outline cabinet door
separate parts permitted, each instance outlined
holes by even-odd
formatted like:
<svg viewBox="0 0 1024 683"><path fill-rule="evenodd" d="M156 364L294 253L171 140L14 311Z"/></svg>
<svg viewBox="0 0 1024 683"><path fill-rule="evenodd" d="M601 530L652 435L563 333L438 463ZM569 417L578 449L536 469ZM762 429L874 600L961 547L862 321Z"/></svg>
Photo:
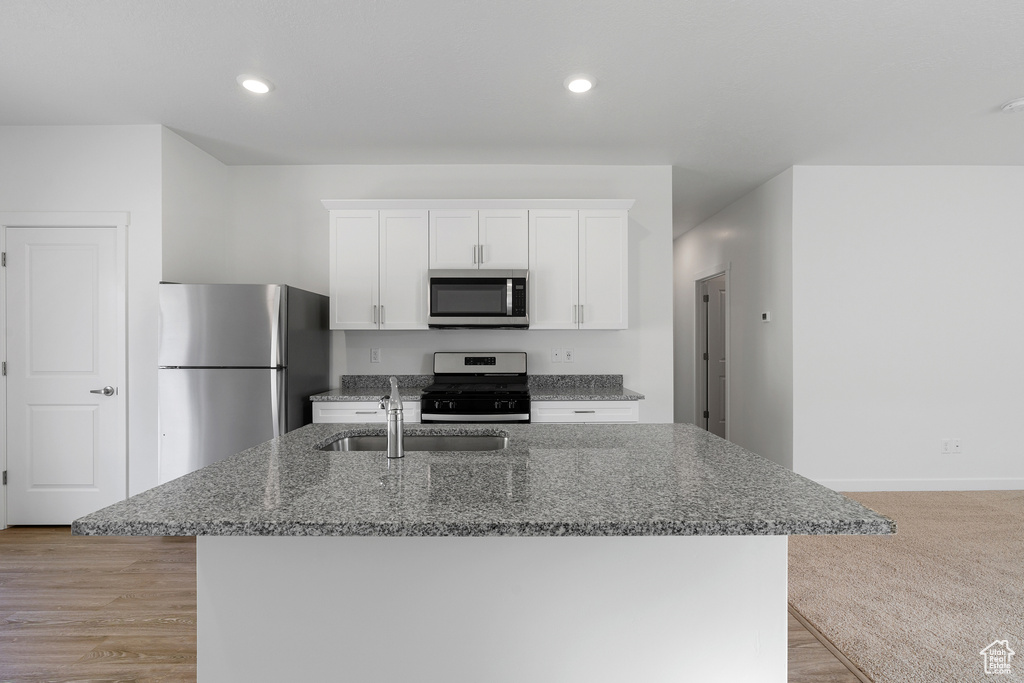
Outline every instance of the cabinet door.
<svg viewBox="0 0 1024 683"><path fill-rule="evenodd" d="M625 329L628 325L628 220L626 211L608 210L580 210L579 215L579 288L579 329Z"/></svg>
<svg viewBox="0 0 1024 683"><path fill-rule="evenodd" d="M427 329L427 271L428 219L426 210L380 211L380 329Z"/></svg>
<svg viewBox="0 0 1024 683"><path fill-rule="evenodd" d="M313 401L313 423L386 423L387 418L386 410L380 408L378 402L360 401ZM420 423L420 405L418 401L403 401L404 423Z"/></svg>
<svg viewBox="0 0 1024 683"><path fill-rule="evenodd" d="M478 212L474 210L442 210L429 212L430 227L429 232L429 269L474 269L478 267L479 254L478 245Z"/></svg>
<svg viewBox="0 0 1024 683"><path fill-rule="evenodd" d="M331 211L330 256L330 329L378 329L378 210L362 211Z"/></svg>
<svg viewBox="0 0 1024 683"><path fill-rule="evenodd" d="M534 401L531 406L531 422L536 423L627 423L639 421L639 404L634 401Z"/></svg>
<svg viewBox="0 0 1024 683"><path fill-rule="evenodd" d="M528 212L524 210L480 210L479 215L479 243L481 248L480 269L527 269L529 265L529 231Z"/></svg>
<svg viewBox="0 0 1024 683"><path fill-rule="evenodd" d="M530 271L529 294L530 329L576 329L578 312L578 226L579 212L572 210L530 210L529 215L529 265Z"/></svg>

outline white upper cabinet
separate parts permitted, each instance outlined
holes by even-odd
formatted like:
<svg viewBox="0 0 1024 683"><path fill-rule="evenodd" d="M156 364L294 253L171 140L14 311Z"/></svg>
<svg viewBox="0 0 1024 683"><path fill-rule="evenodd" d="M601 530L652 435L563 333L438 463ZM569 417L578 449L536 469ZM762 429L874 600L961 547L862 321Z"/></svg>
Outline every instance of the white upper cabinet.
<svg viewBox="0 0 1024 683"><path fill-rule="evenodd" d="M529 240L528 213L525 209L489 209L485 210L430 210L429 265L430 269L526 269L529 264Z"/></svg>
<svg viewBox="0 0 1024 683"><path fill-rule="evenodd" d="M628 325L628 218L626 212L610 210L580 210L579 215L579 329L625 329Z"/></svg>
<svg viewBox="0 0 1024 683"><path fill-rule="evenodd" d="M530 329L625 329L628 325L628 213L623 210L539 210L530 212Z"/></svg>
<svg viewBox="0 0 1024 683"><path fill-rule="evenodd" d="M479 241L481 252L479 267L483 269L525 269L529 267L529 227L527 210L511 209L507 210L479 210Z"/></svg>
<svg viewBox="0 0 1024 683"><path fill-rule="evenodd" d="M427 329L427 212L423 210L389 210L380 212L379 275L380 299L380 329Z"/></svg>
<svg viewBox="0 0 1024 683"><path fill-rule="evenodd" d="M426 329L427 226L427 210L332 210L330 243L331 329Z"/></svg>
<svg viewBox="0 0 1024 683"><path fill-rule="evenodd" d="M427 269L529 269L529 312L531 329L625 329L628 325L628 212L633 200L502 199L498 200L323 200L331 218L330 249L331 329L427 329Z"/></svg>
<svg viewBox="0 0 1024 683"><path fill-rule="evenodd" d="M530 235L529 315L531 329L574 329L578 327L578 237L579 211L552 209L531 211L529 215Z"/></svg>
<svg viewBox="0 0 1024 683"><path fill-rule="evenodd" d="M331 211L330 254L330 329L377 329L379 317L378 272L379 212L367 210Z"/></svg>
<svg viewBox="0 0 1024 683"><path fill-rule="evenodd" d="M469 210L451 210L447 211L429 211L429 269L478 269L479 252L478 237L478 212Z"/></svg>

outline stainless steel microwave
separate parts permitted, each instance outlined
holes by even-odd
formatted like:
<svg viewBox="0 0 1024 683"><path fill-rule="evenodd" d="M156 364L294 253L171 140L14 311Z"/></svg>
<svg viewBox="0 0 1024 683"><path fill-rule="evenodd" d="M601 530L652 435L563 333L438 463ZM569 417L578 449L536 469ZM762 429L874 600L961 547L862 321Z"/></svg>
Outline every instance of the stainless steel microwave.
<svg viewBox="0 0 1024 683"><path fill-rule="evenodd" d="M529 278L527 270L429 270L428 275L428 326L434 328L513 328L524 329L529 326L528 305Z"/></svg>

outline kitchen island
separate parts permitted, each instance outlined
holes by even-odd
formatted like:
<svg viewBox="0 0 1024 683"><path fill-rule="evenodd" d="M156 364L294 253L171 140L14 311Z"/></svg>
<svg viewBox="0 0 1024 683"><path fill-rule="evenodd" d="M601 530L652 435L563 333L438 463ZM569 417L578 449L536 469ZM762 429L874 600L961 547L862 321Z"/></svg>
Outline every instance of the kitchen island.
<svg viewBox="0 0 1024 683"><path fill-rule="evenodd" d="M410 426L406 432L507 434L509 447L499 451L409 452L403 460L388 461L381 452L338 452L319 449L342 436L382 432L379 425L313 424L75 521L76 535L198 535L199 681L279 680L299 677L310 680L524 681L729 680L786 681L786 534L889 534L895 523L836 493L690 425L574 425Z"/></svg>

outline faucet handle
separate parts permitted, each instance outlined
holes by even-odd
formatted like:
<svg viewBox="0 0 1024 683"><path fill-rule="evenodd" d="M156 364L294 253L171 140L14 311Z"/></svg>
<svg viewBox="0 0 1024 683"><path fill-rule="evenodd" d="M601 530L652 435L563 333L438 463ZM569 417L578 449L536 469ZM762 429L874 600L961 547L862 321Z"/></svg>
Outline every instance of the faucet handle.
<svg viewBox="0 0 1024 683"><path fill-rule="evenodd" d="M387 409L390 397L386 395L379 398L379 407L382 409Z"/></svg>

